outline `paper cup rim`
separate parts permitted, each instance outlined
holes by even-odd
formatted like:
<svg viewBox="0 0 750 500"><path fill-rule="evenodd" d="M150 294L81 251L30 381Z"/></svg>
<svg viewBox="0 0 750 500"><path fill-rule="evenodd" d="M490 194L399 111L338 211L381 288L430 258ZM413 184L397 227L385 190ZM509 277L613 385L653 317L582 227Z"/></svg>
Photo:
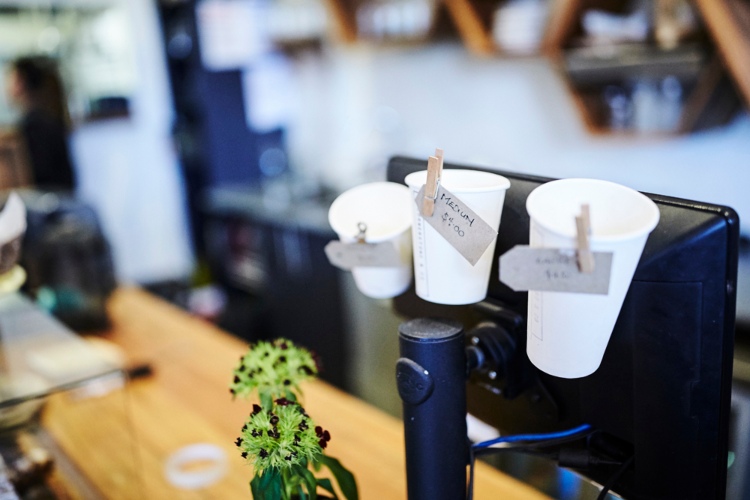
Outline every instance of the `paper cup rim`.
<svg viewBox="0 0 750 500"><path fill-rule="evenodd" d="M604 186L626 193L643 203L649 213L649 220L638 229L609 235L591 235L591 240L595 242L618 242L633 239L648 234L654 230L660 219L660 213L657 205L649 198L643 194L629 187L613 182L599 179L579 178L567 178L548 182L537 187L527 196L526 207L527 212L534 222L547 231L556 235L571 238L576 238L575 230L563 231L552 228L546 221L545 217L539 217L539 213L535 210L534 203L540 195L544 195L546 191L557 188L562 184L586 184Z"/></svg>
<svg viewBox="0 0 750 500"><path fill-rule="evenodd" d="M470 177L483 177L494 180L493 184L478 186L453 186L447 185L446 188L454 194L463 193L478 193L489 192L499 190L507 190L510 186L510 181L505 177L497 173L480 170L464 169L443 169L443 178L447 175L452 177L458 173L466 174ZM411 187L420 187L426 182L427 170L409 173L405 178L404 182ZM453 179L444 179L448 181Z"/></svg>
<svg viewBox="0 0 750 500"><path fill-rule="evenodd" d="M354 238L358 235L350 229L342 227L334 218L335 211L342 205L358 195L363 191L370 190L374 188L383 188L386 190L391 190L394 195L401 196L405 196L405 208L411 201L410 190L405 186L401 184L392 182L374 182L359 185L349 189L337 196L329 208L328 217L329 224L343 242L342 235L350 238ZM403 218L402 223L397 225L394 230L375 237L366 237L366 241L370 243L376 243L395 238L411 227L412 223L410 212L406 208L403 212Z"/></svg>

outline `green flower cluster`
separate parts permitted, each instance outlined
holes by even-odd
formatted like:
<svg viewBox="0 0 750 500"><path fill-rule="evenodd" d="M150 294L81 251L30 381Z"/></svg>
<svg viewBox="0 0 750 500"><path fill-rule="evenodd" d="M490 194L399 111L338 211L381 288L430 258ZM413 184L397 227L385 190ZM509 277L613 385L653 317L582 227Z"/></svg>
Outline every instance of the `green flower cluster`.
<svg viewBox="0 0 750 500"><path fill-rule="evenodd" d="M319 487L339 499L330 478L316 478L310 467L318 472L323 466L329 470L346 500L359 500L355 477L336 459L323 453L331 438L329 432L316 425L297 401L297 394L301 393L299 385L302 381L315 378L319 370L319 364L314 354L286 339L278 339L271 342L262 341L250 346L248 352L241 357L238 365L234 368L230 391L234 397L251 398L257 390L260 405L255 404L235 443L244 458L255 468L250 485L254 500L291 500L296 496L310 500L316 500Z"/></svg>
<svg viewBox="0 0 750 500"><path fill-rule="evenodd" d="M252 464L257 475L268 469L289 469L296 465L306 467L308 463L313 463L322 454L322 450L330 439L328 432L316 427L301 405L283 398L275 400L270 409L266 410L256 404L242 429L242 434L235 443L242 451L242 456Z"/></svg>
<svg viewBox="0 0 750 500"><path fill-rule="evenodd" d="M267 398L285 397L289 399L295 399L295 392L299 392L299 384L305 380L315 378L318 373L318 366L315 356L308 350L297 346L289 340L281 338L271 342L261 341L251 346L246 354L241 357L233 372L234 377L229 389L233 396L248 398L257 390L262 399Z"/></svg>

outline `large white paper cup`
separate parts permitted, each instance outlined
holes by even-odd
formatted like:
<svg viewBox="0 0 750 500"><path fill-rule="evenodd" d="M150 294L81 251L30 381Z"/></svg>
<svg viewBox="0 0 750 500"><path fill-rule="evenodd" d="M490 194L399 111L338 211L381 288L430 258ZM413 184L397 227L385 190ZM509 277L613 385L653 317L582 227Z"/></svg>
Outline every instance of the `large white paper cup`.
<svg viewBox="0 0 750 500"><path fill-rule="evenodd" d="M545 372L562 378L579 378L593 373L599 366L648 236L659 222L659 210L655 203L637 191L615 183L591 179L564 179L543 184L529 194L526 206L531 219L530 234L530 246L552 248L576 248L576 216L580 215L582 204L589 204L591 221L591 251L612 252L613 257L608 295L554 292L528 292L527 354L534 365Z"/></svg>
<svg viewBox="0 0 750 500"><path fill-rule="evenodd" d="M413 223L412 233L414 250L414 267L416 290L417 295L423 299L434 303L451 305L470 304L483 300L486 296L496 240L492 242L474 267L431 226L421 217L414 199L426 181L427 170L409 174L404 180L411 190L411 208ZM493 173L471 170L445 169L442 174L441 185L457 197L493 228L499 227L506 190L510 187L509 179Z"/></svg>
<svg viewBox="0 0 750 500"><path fill-rule="evenodd" d="M355 283L360 291L368 297L381 299L395 297L408 289L412 277L411 254L412 250L410 233L411 219L409 211L410 198L408 188L400 184L387 182L375 182L361 185L346 191L336 198L329 210L329 223L342 242L353 243L357 241L359 223L366 224L365 242L372 243L391 242L400 257L401 265L397 267L357 267L352 270Z"/></svg>

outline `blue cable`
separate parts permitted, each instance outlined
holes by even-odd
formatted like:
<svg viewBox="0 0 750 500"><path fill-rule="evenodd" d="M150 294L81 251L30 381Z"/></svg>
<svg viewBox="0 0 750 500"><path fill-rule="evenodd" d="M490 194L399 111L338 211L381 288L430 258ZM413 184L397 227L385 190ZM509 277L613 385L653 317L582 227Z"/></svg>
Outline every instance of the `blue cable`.
<svg viewBox="0 0 750 500"><path fill-rule="evenodd" d="M584 424L568 430L543 434L524 434L504 436L474 444L472 445L472 449L476 450L486 448L501 443L511 443L523 441L542 441L567 437L590 430L592 427L588 424Z"/></svg>

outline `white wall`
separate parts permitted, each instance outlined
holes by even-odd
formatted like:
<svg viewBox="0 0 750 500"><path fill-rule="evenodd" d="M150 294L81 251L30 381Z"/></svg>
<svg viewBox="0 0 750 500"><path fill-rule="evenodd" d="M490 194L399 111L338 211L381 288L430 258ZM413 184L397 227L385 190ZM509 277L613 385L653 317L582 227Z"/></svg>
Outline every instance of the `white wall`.
<svg viewBox="0 0 750 500"><path fill-rule="evenodd" d="M80 185L79 195L97 208L113 248L118 277L124 282L149 282L188 277L192 271L193 258L190 247L184 205L184 192L178 163L170 141L171 102L155 3L149 0L120 0L127 10L136 66L137 82L131 102L131 116L126 119L96 122L79 127L73 134L72 141Z"/></svg>
<svg viewBox="0 0 750 500"><path fill-rule="evenodd" d="M370 46L331 47L322 55L308 55L293 61L296 110L289 126L290 155L294 168L338 189L384 176L384 165L391 154L406 154L424 158L438 147L445 148L447 160L490 166L555 177L585 176L609 179L642 190L725 204L737 209L742 219L750 217L750 197L744 194L750 183L750 120L746 114L725 128L671 139L627 139L592 137L586 132L560 78L546 60L477 59L457 44L410 48L374 48ZM188 276L193 260L188 241L182 183L169 135L171 123L170 99L155 5L149 0L110 0L127 10L138 84L132 99L132 118L84 125L74 133L73 144L81 181L80 194L98 208L116 253L116 267L121 280L141 282Z"/></svg>
<svg viewBox="0 0 750 500"><path fill-rule="evenodd" d="M561 80L551 65L543 59L525 60L480 59L472 56L457 44L410 49L377 49L365 46L333 49L322 57L309 55L294 62L299 101L308 105L299 107L290 128L290 154L294 167L340 189L368 180L383 179L386 159L393 154L405 154L425 158L437 147L444 148L447 161L470 163L553 177L583 176L613 180L640 190L729 205L739 212L741 219L750 219L750 134L750 119L745 113L728 127L671 139L594 137L587 133Z"/></svg>
<svg viewBox="0 0 750 500"><path fill-rule="evenodd" d="M294 168L338 189L384 176L384 165L391 154L406 154L424 158L438 147L445 148L447 160L490 166L555 177L585 176L609 179L642 190L725 204L737 209L742 219L750 217L750 197L744 194L750 183L750 120L746 114L725 128L671 139L628 139L593 137L586 132L560 78L546 60L477 59L457 44L410 48L377 49L370 46L331 47L322 55L309 55L293 61L297 107L289 127L290 155ZM112 0L128 12L138 82L132 101L132 118L84 125L74 133L73 144L81 181L80 195L97 206L114 247L118 274L124 281L151 281L187 276L193 267L187 233L182 183L169 135L171 123L170 99L155 5L149 0Z"/></svg>

